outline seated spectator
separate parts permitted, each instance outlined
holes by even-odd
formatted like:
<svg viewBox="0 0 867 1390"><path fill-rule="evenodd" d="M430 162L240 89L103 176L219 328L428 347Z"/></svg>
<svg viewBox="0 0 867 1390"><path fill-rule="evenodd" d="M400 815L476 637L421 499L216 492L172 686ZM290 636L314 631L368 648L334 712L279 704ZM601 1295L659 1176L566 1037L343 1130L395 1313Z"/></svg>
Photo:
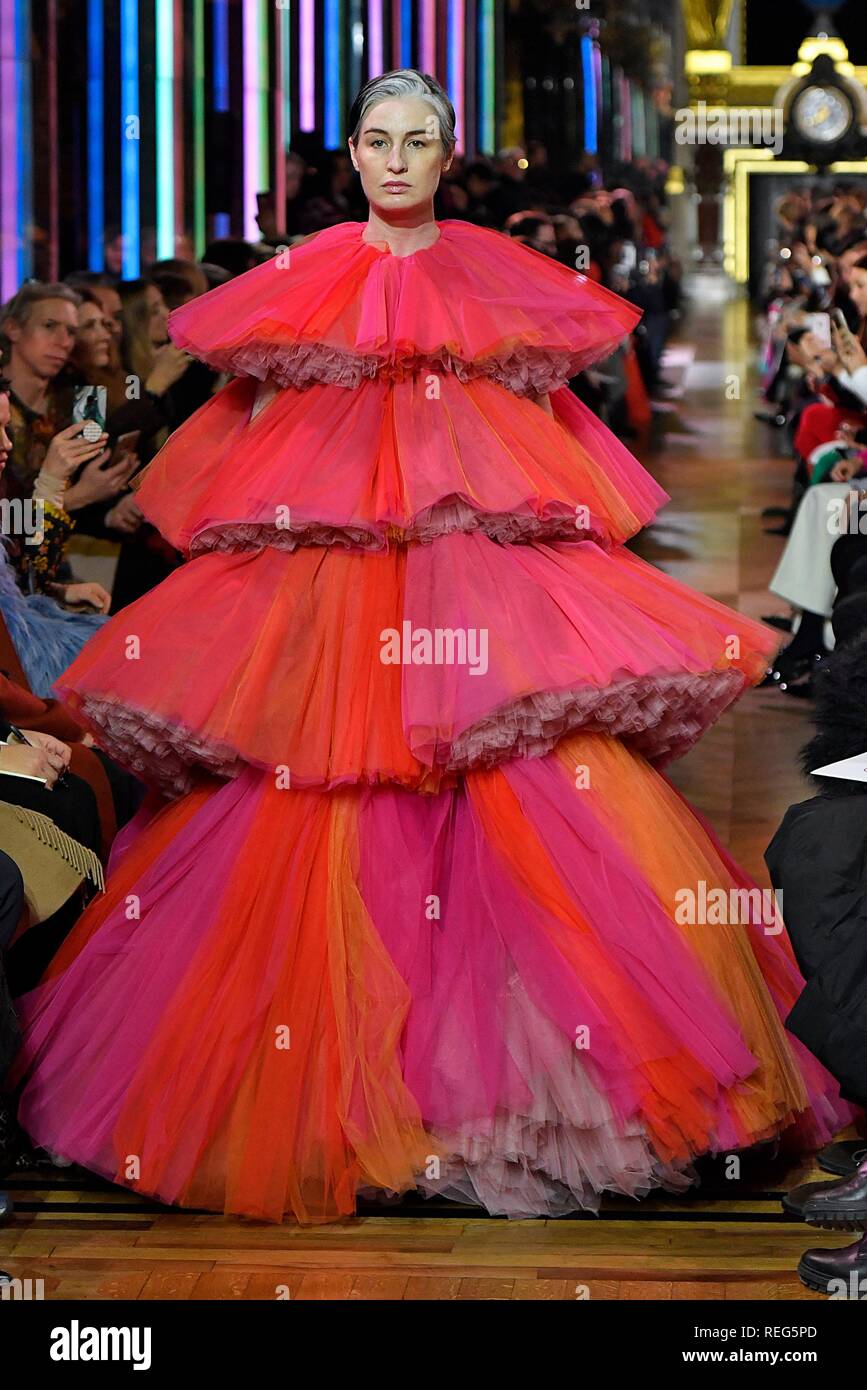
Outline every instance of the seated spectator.
<svg viewBox="0 0 867 1390"><path fill-rule="evenodd" d="M78 435L66 430L52 440L43 465L36 476L34 499L43 508L41 529L33 534L0 538L0 610L34 693L48 695L54 682L79 652L90 635L104 620L111 598L100 584L70 582L61 575L62 549L72 524L60 501L66 479L49 472L50 487L43 481L55 451L59 457L58 467L69 476L79 457ZM10 383L0 376L0 479L3 475L14 448L9 434L12 412ZM7 545L18 555L18 567L14 568L7 555ZM29 581L26 594L19 585L23 577Z"/></svg>
<svg viewBox="0 0 867 1390"><path fill-rule="evenodd" d="M782 893L789 936L806 984L785 1025L839 1080L842 1096L857 1106L862 1119L867 1095L867 782L853 777L815 777L817 796L789 808L765 856L774 888ZM805 773L851 757L862 760L867 744L864 690L867 679L867 635L863 628L838 648L815 679L817 733L801 754ZM864 1228L867 1218L867 1141L858 1139L835 1144L819 1155L819 1164L839 1180L796 1188L783 1203L787 1210L807 1221L850 1229ZM810 1288L827 1291L831 1279L867 1276L867 1241L867 1236L845 1248L806 1250L799 1266L799 1275ZM835 1220L834 1211L845 1211L845 1220Z"/></svg>
<svg viewBox="0 0 867 1390"><path fill-rule="evenodd" d="M510 237L522 244L551 257L556 257L558 249L557 239L554 224L549 216L523 212L515 214L507 220L505 229Z"/></svg>

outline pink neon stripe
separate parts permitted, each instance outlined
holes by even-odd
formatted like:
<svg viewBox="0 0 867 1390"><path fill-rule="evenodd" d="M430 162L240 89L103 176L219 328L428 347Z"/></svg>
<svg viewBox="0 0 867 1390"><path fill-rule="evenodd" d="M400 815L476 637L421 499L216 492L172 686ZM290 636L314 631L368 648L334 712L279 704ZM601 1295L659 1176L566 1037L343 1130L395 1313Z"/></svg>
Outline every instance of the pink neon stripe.
<svg viewBox="0 0 867 1390"><path fill-rule="evenodd" d="M285 233L286 175L284 113L284 73L283 68L284 28L289 22L288 10L278 9L276 13L275 54L275 86L273 98L274 141L273 162L273 189L277 229L281 233Z"/></svg>
<svg viewBox="0 0 867 1390"><path fill-rule="evenodd" d="M315 23L314 0L301 0L300 25L299 81L300 87L300 125L303 132L312 132L315 126Z"/></svg>
<svg viewBox="0 0 867 1390"><path fill-rule="evenodd" d="M435 0L422 0L420 17L421 21L420 32L420 61L422 70L431 75L436 75L436 15Z"/></svg>
<svg viewBox="0 0 867 1390"><path fill-rule="evenodd" d="M15 0L0 0L0 185L3 191L0 200L0 299L4 301L18 290L18 207L19 197L17 163L18 133Z"/></svg>
<svg viewBox="0 0 867 1390"><path fill-rule="evenodd" d="M456 73L455 89L450 95L456 112L456 146L458 152L463 152L464 146L465 82L464 70L465 66L465 47L464 43L465 13L464 0L451 0L449 15L450 19L449 46L453 56L451 61L453 69Z"/></svg>
<svg viewBox="0 0 867 1390"><path fill-rule="evenodd" d="M382 0L369 0L368 9L367 43L368 53L368 77L374 77L380 75L384 69L383 44L383 11Z"/></svg>

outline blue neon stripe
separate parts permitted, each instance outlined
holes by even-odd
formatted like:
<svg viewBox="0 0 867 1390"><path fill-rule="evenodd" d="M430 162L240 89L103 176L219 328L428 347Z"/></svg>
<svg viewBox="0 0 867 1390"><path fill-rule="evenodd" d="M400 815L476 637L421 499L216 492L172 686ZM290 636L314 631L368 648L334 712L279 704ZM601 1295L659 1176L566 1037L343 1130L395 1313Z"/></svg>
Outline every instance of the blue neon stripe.
<svg viewBox="0 0 867 1390"><path fill-rule="evenodd" d="M88 0L87 30L88 36L87 123L88 177L88 268L92 271L101 271L104 267L104 27L103 0Z"/></svg>
<svg viewBox="0 0 867 1390"><path fill-rule="evenodd" d="M214 110L223 112L229 110L229 41L228 18L228 0L213 0L213 92Z"/></svg>
<svg viewBox="0 0 867 1390"><path fill-rule="evenodd" d="M16 0L16 30L15 37L17 85L18 133L17 167L18 177L18 226L19 230L18 277L20 283L33 276L33 198L32 175L32 100L30 55L31 11L30 0Z"/></svg>
<svg viewBox="0 0 867 1390"><path fill-rule="evenodd" d="M401 67L408 68L412 65L413 8L412 0L402 0L401 7L401 50L400 57Z"/></svg>
<svg viewBox="0 0 867 1390"><path fill-rule="evenodd" d="M139 189L140 155L140 138L126 138L134 121L139 121L139 44L137 0L121 0L121 230L123 241L122 273L124 279L137 278L141 267Z"/></svg>
<svg viewBox="0 0 867 1390"><path fill-rule="evenodd" d="M598 147L596 77L595 73L593 41L589 35L584 35L581 40L583 78L584 122L584 148L587 153L598 153Z"/></svg>
<svg viewBox="0 0 867 1390"><path fill-rule="evenodd" d="M340 0L325 0L324 35L324 144L327 149L336 149L342 144L341 115L341 94L340 11Z"/></svg>

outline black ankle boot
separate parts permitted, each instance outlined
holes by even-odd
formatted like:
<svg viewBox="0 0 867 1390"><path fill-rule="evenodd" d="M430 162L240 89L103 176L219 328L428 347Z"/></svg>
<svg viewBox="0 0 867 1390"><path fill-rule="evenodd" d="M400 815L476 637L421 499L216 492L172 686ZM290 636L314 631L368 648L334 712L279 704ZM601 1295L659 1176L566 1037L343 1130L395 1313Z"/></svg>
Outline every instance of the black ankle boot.
<svg viewBox="0 0 867 1390"><path fill-rule="evenodd" d="M833 1297L867 1301L867 1235L852 1245L838 1249L815 1248L805 1251L798 1265L798 1274L802 1282L810 1289Z"/></svg>
<svg viewBox="0 0 867 1390"><path fill-rule="evenodd" d="M850 1177L867 1158L867 1140L863 1139L841 1141L828 1145L817 1154L816 1161L819 1167L824 1171L839 1177Z"/></svg>
<svg viewBox="0 0 867 1390"><path fill-rule="evenodd" d="M867 1160L851 1176L834 1181L803 1184L796 1188L783 1199L783 1206L785 1210L812 1225L820 1226L825 1229L836 1229L858 1231L867 1229Z"/></svg>

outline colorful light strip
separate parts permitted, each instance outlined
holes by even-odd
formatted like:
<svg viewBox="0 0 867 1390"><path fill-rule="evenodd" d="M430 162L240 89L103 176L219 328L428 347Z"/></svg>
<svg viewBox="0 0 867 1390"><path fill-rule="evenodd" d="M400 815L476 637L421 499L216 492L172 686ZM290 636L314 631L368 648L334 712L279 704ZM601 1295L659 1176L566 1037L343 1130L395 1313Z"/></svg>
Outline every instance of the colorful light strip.
<svg viewBox="0 0 867 1390"><path fill-rule="evenodd" d="M156 0L155 17L156 64L155 71L156 169L156 259L172 258L175 253L175 172L174 149L174 0Z"/></svg>
<svg viewBox="0 0 867 1390"><path fill-rule="evenodd" d="M400 13L400 39L397 57L400 68L408 68L412 66L413 12L412 0L401 0Z"/></svg>
<svg viewBox="0 0 867 1390"><path fill-rule="evenodd" d="M268 88L269 72L268 29L268 0L243 0L242 20L243 38L242 66L243 71L243 235L249 240L258 241L261 235L257 221L257 193L270 189L270 173L268 150Z"/></svg>
<svg viewBox="0 0 867 1390"><path fill-rule="evenodd" d="M205 72L205 39L204 0L193 0L192 29L192 148L193 174L193 243L196 256L201 257L204 252L207 236L206 219Z"/></svg>
<svg viewBox="0 0 867 1390"><path fill-rule="evenodd" d="M584 146L585 152L594 154L598 152L596 73L594 55L594 44L591 35L584 35L581 40L581 47L583 82L584 132Z"/></svg>
<svg viewBox="0 0 867 1390"><path fill-rule="evenodd" d="M121 205L122 275L124 279L135 279L140 273L140 156L139 62L138 0L121 0L120 25L121 167Z"/></svg>
<svg viewBox="0 0 867 1390"><path fill-rule="evenodd" d="M281 73L282 111L282 128L284 149L289 149L291 145L292 125L291 86L291 15L288 6L279 11L279 65Z"/></svg>
<svg viewBox="0 0 867 1390"><path fill-rule="evenodd" d="M323 68L324 90L324 143L326 149L335 149L342 145L343 138L342 123L342 92L343 88L341 28L342 20L340 0L325 0L324 17L324 45Z"/></svg>
<svg viewBox="0 0 867 1390"><path fill-rule="evenodd" d="M632 158L632 115L631 84L628 76L622 75L621 82L622 143L621 148L621 158L629 162Z"/></svg>
<svg viewBox="0 0 867 1390"><path fill-rule="evenodd" d="M92 271L101 271L104 267L104 53L104 25L103 0L88 0L87 29L87 174L88 268Z"/></svg>
<svg viewBox="0 0 867 1390"><path fill-rule="evenodd" d="M642 89L636 85L632 89L632 139L633 155L643 157L646 153L646 144L644 98Z"/></svg>
<svg viewBox="0 0 867 1390"><path fill-rule="evenodd" d="M44 67L47 90L43 118L46 122L49 148L55 150L60 148L58 120L58 45L57 0L45 0L46 49L44 60ZM48 203L46 212L47 232L47 259L46 278L52 283L59 279L59 253L60 245L59 222L59 161L51 159L47 173Z"/></svg>
<svg viewBox="0 0 867 1390"><path fill-rule="evenodd" d="M604 101L604 95L601 52L598 42L594 40L593 49L594 76L596 96L597 126L597 146L603 129Z"/></svg>
<svg viewBox="0 0 867 1390"><path fill-rule="evenodd" d="M229 0L213 0L212 29L213 108L215 112L223 113L229 111L230 97L229 36L228 9ZM215 212L213 220L213 230L215 237L225 237L231 233L231 217L228 211Z"/></svg>
<svg viewBox="0 0 867 1390"><path fill-rule="evenodd" d="M447 33L447 90L456 112L456 139L458 152L462 152L464 147L465 102L464 43L465 7L464 0L448 0Z"/></svg>
<svg viewBox="0 0 867 1390"><path fill-rule="evenodd" d="M0 0L0 185L2 189L0 200L0 302L6 302L19 288L18 256L20 232L18 196L18 169L17 152L20 136L18 125L18 71L17 32L15 24L15 0Z"/></svg>
<svg viewBox="0 0 867 1390"><path fill-rule="evenodd" d="M228 111L230 98L228 0L213 0L213 103L215 111L222 112Z"/></svg>
<svg viewBox="0 0 867 1390"><path fill-rule="evenodd" d="M367 38L367 66L368 78L380 75L384 70L384 40L383 17L383 0L369 0L368 5Z"/></svg>
<svg viewBox="0 0 867 1390"><path fill-rule="evenodd" d="M435 75L437 65L436 42L436 0L420 0L419 27L419 61L421 70L431 75Z"/></svg>
<svg viewBox="0 0 867 1390"><path fill-rule="evenodd" d="M274 130L272 186L277 230L282 234L285 230L286 182L286 160L291 124L288 93L290 76L288 59L289 53L289 10L284 6L278 6L275 16L275 81L273 97L273 116Z"/></svg>
<svg viewBox="0 0 867 1390"><path fill-rule="evenodd" d="M299 46L300 128L305 133L314 131L316 123L315 90L315 21L314 0L301 0Z"/></svg>
<svg viewBox="0 0 867 1390"><path fill-rule="evenodd" d="M478 142L480 152L491 155L495 153L496 130L495 123L495 87L496 69L494 0L480 0L478 11Z"/></svg>
<svg viewBox="0 0 867 1390"><path fill-rule="evenodd" d="M19 225L18 248L18 277L20 282L33 276L33 209L32 150L33 144L31 54L31 0L18 0L15 9L17 72L17 98L19 114L18 149L18 219Z"/></svg>

